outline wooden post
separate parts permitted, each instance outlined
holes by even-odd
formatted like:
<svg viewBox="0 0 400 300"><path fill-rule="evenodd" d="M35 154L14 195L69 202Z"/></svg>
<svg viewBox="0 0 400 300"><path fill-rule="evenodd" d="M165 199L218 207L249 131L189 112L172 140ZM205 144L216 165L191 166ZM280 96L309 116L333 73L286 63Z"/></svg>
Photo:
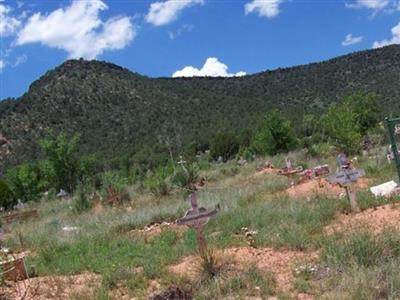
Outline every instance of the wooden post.
<svg viewBox="0 0 400 300"><path fill-rule="evenodd" d="M184 217L177 220L177 225L185 225L191 227L195 229L199 252L202 257L207 257L207 245L205 236L204 231L204 226L211 218L215 217L219 210L219 205L213 211L209 211L203 207L199 207L197 201L197 195L195 190L190 196L191 209L187 211Z"/></svg>
<svg viewBox="0 0 400 300"><path fill-rule="evenodd" d="M344 186L346 191L347 197L349 201L352 213L353 212L360 212L361 210L358 204L356 193L354 187L355 186L351 183Z"/></svg>

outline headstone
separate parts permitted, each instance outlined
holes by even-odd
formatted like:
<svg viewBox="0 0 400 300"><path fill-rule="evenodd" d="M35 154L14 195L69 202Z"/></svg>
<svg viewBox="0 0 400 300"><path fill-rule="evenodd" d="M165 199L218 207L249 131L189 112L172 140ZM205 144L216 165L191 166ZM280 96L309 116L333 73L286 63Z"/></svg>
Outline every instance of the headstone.
<svg viewBox="0 0 400 300"><path fill-rule="evenodd" d="M60 192L56 195L58 198L62 198L68 196L68 194L65 190L61 189L60 188Z"/></svg>
<svg viewBox="0 0 400 300"><path fill-rule="evenodd" d="M400 135L400 124L396 124L394 128L394 131L395 135Z"/></svg>
<svg viewBox="0 0 400 300"><path fill-rule="evenodd" d="M399 179L400 181L400 156L398 144L398 135L400 135L400 118L395 118L389 119L391 118L386 118L385 121L386 121L386 125L388 129L391 146L390 150L392 153L393 159L395 163L398 174Z"/></svg>
<svg viewBox="0 0 400 300"><path fill-rule="evenodd" d="M244 159L243 156L241 156L237 163L238 163L239 166L243 166L247 165L247 160Z"/></svg>
<svg viewBox="0 0 400 300"><path fill-rule="evenodd" d="M340 167L339 171L336 174L329 177L326 179L332 184L338 184L345 188L346 192L350 205L352 212L359 212L360 208L357 201L356 194L354 188L354 184L358 179L360 177L365 176L364 170L360 169L355 169L351 167L351 163L348 160L345 154L342 153L337 156L337 161Z"/></svg>
<svg viewBox="0 0 400 300"><path fill-rule="evenodd" d="M185 216L177 220L177 225L185 225L195 229L197 238L199 251L201 255L206 255L207 247L206 240L204 234L204 225L212 218L216 216L220 209L218 205L213 211L209 211L203 207L198 207L197 198L197 194L198 193L194 192L189 196L191 205L191 209L186 212Z"/></svg>

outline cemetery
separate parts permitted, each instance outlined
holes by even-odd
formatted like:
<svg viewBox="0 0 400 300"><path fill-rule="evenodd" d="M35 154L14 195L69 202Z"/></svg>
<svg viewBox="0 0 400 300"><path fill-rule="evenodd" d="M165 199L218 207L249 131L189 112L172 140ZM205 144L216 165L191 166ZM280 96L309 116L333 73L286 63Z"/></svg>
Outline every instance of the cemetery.
<svg viewBox="0 0 400 300"><path fill-rule="evenodd" d="M326 157L310 158L305 165L302 151L245 161L243 157L224 163L214 163L209 170L186 182L184 188L149 206L149 195L142 195L133 203L125 204L118 189L108 188L108 197L91 211L77 218L69 213L71 196L64 192L52 202L46 202L39 206L29 203L16 207L12 213L2 213L2 241L5 245L1 257L3 279L7 284L0 288L0 292L12 299L88 299L102 299L111 295L120 299L193 299L195 294L201 293L210 299L215 295L222 298L233 292L261 299L276 299L282 297L297 299L317 299L322 295L331 294L335 299L353 293L345 287L356 282L349 276L342 285L327 285L340 275L337 268L345 268L334 259L369 259L371 264L385 263L380 256L395 251L387 242L400 240L400 193L398 182L399 159L397 150L400 121L387 120L393 156L389 163L383 146L377 156L376 145L363 156L349 158L342 152ZM347 249L349 257L341 256L339 245L344 241L343 247L351 247L357 241L356 236L365 237L366 250L377 242L376 256L357 258L356 248ZM191 170L188 162L181 158L177 165L189 179ZM52 242L48 244L41 244L41 239L50 237ZM87 245L85 240L92 240L92 236L98 237ZM110 287L103 292L104 283ZM233 282L237 282L241 287L234 287ZM380 280L371 275L371 281ZM110 258L109 253L118 253ZM229 174L228 169L237 170Z"/></svg>

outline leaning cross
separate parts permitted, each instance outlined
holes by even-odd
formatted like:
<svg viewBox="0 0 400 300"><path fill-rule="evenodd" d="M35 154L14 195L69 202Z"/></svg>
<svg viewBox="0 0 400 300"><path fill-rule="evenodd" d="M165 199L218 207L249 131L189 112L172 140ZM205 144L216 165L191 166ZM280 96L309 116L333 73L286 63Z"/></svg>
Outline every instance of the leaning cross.
<svg viewBox="0 0 400 300"><path fill-rule="evenodd" d="M360 208L358 204L356 194L354 188L354 184L358 179L360 177L365 176L365 171L361 169L356 169L352 168L350 163L347 158L344 154L340 154L337 158L337 160L340 166L340 170L336 174L329 177L326 179L332 184L338 184L345 188L347 197L349 201L352 212L359 212Z"/></svg>
<svg viewBox="0 0 400 300"><path fill-rule="evenodd" d="M186 212L185 216L177 220L177 225L186 225L196 230L196 233L199 251L202 256L207 254L207 246L205 237L204 232L204 225L212 218L216 216L220 209L218 205L215 209L211 211L207 211L204 207L198 207L197 196L196 192L194 192L190 195L191 209Z"/></svg>

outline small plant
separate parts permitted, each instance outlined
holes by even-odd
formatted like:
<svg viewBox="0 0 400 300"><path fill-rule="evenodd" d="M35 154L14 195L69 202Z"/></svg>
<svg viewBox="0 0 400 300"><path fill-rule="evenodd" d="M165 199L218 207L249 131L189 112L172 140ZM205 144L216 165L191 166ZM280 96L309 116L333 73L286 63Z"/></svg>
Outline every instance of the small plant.
<svg viewBox="0 0 400 300"><path fill-rule="evenodd" d="M169 175L168 171L164 168L161 167L156 170L154 174L148 176L145 180L145 185L150 191L150 192L156 196L166 196L170 194L171 190L171 186L169 180Z"/></svg>
<svg viewBox="0 0 400 300"><path fill-rule="evenodd" d="M213 278L218 275L221 269L221 266L219 265L215 255L212 250L206 249L208 250L202 251L200 252L201 262L200 267L201 265L202 274L204 279L207 280Z"/></svg>
<svg viewBox="0 0 400 300"><path fill-rule="evenodd" d="M74 212L79 213L89 210L91 208L91 204L86 194L86 190L84 186L81 184L80 184L77 189L77 194L76 192L75 200L73 204L73 208Z"/></svg>
<svg viewBox="0 0 400 300"><path fill-rule="evenodd" d="M184 189L191 190L198 179L199 175L199 169L196 163L189 163L183 162L176 170L173 176L172 182L179 187Z"/></svg>

